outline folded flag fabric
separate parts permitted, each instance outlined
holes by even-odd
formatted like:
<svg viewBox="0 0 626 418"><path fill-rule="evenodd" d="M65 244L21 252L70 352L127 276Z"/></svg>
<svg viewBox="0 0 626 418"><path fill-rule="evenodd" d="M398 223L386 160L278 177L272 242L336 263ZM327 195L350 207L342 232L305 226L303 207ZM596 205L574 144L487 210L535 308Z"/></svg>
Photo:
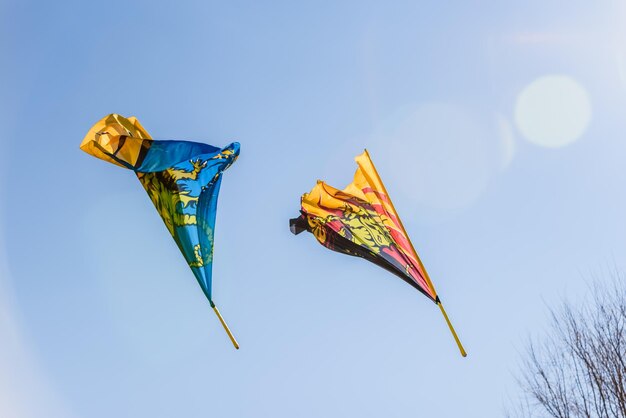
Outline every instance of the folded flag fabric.
<svg viewBox="0 0 626 418"><path fill-rule="evenodd" d="M306 231L311 232L320 243L329 249L368 260L396 275L418 290L435 303L439 305L458 345L461 352L465 357L465 352L445 312L433 285L422 263L411 242L367 151L355 158L358 166L353 182L343 190L339 190L319 180L309 193L305 193L301 199L301 216L290 220L291 231L296 234Z"/></svg>
<svg viewBox="0 0 626 418"><path fill-rule="evenodd" d="M110 114L95 124L88 132L80 146L83 151L108 162L134 171L153 203L192 271L215 312L237 348L237 344L214 304L212 296L212 270L215 222L218 196L223 172L238 158L240 146L236 141L223 148L187 141L153 140L135 117L126 118L117 114Z"/></svg>

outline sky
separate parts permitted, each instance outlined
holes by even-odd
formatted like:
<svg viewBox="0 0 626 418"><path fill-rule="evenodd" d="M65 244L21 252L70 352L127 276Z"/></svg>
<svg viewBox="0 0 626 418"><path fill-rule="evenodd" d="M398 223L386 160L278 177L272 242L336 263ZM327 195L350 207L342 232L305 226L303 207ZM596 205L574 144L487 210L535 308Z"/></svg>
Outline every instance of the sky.
<svg viewBox="0 0 626 418"><path fill-rule="evenodd" d="M590 279L626 267L626 173L623 162L626 155L626 1L504 1L162 2L1 1L0 6L0 126L0 416L12 418L187 417L502 417L504 409L522 394L515 380L526 341L548 330L548 311L565 297L582 301ZM82 153L77 146L91 126L108 113L136 116L155 139L185 139L223 146L235 140L241 142L241 157L224 175L217 216L213 296L242 347L234 350L146 194L132 173ZM298 215L299 197L321 179L341 189L350 182L356 168L353 158L367 147L469 355L462 359L437 307L412 287L372 264L326 250L309 234L291 235L287 220Z"/></svg>

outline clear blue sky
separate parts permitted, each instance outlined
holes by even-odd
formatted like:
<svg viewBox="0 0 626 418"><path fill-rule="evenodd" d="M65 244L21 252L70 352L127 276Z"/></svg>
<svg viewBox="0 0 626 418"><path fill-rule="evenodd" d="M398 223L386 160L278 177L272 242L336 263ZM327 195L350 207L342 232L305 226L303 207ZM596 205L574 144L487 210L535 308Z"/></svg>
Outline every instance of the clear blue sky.
<svg viewBox="0 0 626 418"><path fill-rule="evenodd" d="M526 338L547 326L547 306L564 296L583 297L588 276L626 265L626 139L626 5L619 1L348 2L85 2L60 0L55 2L7 1L0 2L0 127L0 415L4 417L90 418L131 417L408 417L499 418L509 398L518 396L514 375ZM235 352L144 191L131 173L83 154L77 147L92 123L111 112L137 116L154 138L197 140L220 146L236 140L242 144L241 157L225 174L218 211L214 271L214 297L243 347ZM299 196L321 178L340 188L350 182L355 168L352 158L367 147L470 355L461 359L437 307L405 283L371 264L325 250L309 235L291 236L287 220L299 212Z"/></svg>

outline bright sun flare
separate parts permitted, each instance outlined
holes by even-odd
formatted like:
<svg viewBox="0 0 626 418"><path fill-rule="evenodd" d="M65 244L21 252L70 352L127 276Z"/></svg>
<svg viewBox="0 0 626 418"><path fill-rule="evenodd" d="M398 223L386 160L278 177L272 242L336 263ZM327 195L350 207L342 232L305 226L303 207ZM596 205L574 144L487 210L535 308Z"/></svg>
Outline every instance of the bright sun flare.
<svg viewBox="0 0 626 418"><path fill-rule="evenodd" d="M591 119L591 107L587 92L580 84L569 76L557 75L551 75L538 78L525 87L518 96L515 108L515 120L517 127L526 139L535 144L546 147L556 148L568 145L583 135L588 126Z"/></svg>

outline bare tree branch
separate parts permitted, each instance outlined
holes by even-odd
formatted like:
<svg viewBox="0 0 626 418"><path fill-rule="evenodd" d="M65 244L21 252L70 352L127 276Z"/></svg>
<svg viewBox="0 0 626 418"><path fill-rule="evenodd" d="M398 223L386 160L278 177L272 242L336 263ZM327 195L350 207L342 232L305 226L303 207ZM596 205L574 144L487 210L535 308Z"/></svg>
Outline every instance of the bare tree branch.
<svg viewBox="0 0 626 418"><path fill-rule="evenodd" d="M607 284L596 280L590 287L590 298L583 305L576 305L566 300L560 308L551 311L551 332L539 341L530 340L522 365L519 382L526 396L515 409L515 415L507 411L508 417L597 418L626 418L626 317L626 281L623 275L616 272Z"/></svg>

